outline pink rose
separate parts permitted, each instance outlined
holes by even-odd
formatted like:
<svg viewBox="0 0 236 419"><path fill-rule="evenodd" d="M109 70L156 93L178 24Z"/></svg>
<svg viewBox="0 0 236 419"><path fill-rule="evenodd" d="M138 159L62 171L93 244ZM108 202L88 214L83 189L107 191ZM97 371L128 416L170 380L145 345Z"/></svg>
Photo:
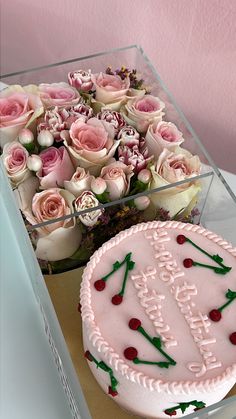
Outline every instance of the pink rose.
<svg viewBox="0 0 236 419"><path fill-rule="evenodd" d="M169 216L172 217L184 210L188 207L195 204L197 194L201 188L199 182L194 180L194 177L200 174L201 164L198 156L194 156L186 150L179 148L178 151L174 153L166 149L163 150L155 164L151 167L152 177L150 188L153 189L159 188L165 186L169 186L171 187L158 192L153 193L150 197L155 206L163 209L169 212ZM186 180L186 182L180 185L176 186L174 184L179 181L183 181Z"/></svg>
<svg viewBox="0 0 236 419"><path fill-rule="evenodd" d="M155 171L164 179L170 183L173 183L187 179L191 177L199 175L201 165L200 160L198 156L194 156L185 149L179 148L177 153L173 153L166 149L162 152L157 161L155 167Z"/></svg>
<svg viewBox="0 0 236 419"><path fill-rule="evenodd" d="M7 88L0 93L0 146L3 147L7 142L11 142L15 140L22 129L26 127L34 121L43 111L43 106L39 96L30 92L30 87L23 88L17 85L14 85Z"/></svg>
<svg viewBox="0 0 236 419"><path fill-rule="evenodd" d="M70 134L70 138L64 142L69 151L70 154L75 165L89 170L90 174L95 175L99 174L102 166L103 166L112 158L119 143L118 141L114 142L114 129L112 125L105 122L106 121L101 121L96 118L90 118L86 123L82 120L78 120L71 125Z"/></svg>
<svg viewBox="0 0 236 419"><path fill-rule="evenodd" d="M36 255L39 259L51 261L55 261L70 257L78 248L80 244L82 235L79 227L74 216L57 222L57 218L74 214L73 203L74 197L70 192L57 188L48 189L39 193L35 193L35 182L36 178L27 179L28 185L24 184L20 185L19 191L19 196L20 206L26 218L31 225L35 225L49 221L56 220L52 223L35 229L35 248Z"/></svg>
<svg viewBox="0 0 236 419"><path fill-rule="evenodd" d="M72 163L66 148L63 146L59 148L50 147L42 151L39 155L42 161L42 165L41 169L37 172L37 176L40 180L40 184L41 188L46 189L60 186L64 186L64 181L70 179L74 172L74 167Z"/></svg>
<svg viewBox="0 0 236 419"><path fill-rule="evenodd" d="M96 100L104 104L110 106L106 106L113 110L119 110L121 103L125 98L129 88L130 82L129 78L125 78L123 81L118 75L112 75L106 74L101 72L101 73L92 76L92 80L96 88L96 92L95 96Z"/></svg>
<svg viewBox="0 0 236 419"><path fill-rule="evenodd" d="M184 140L182 134L178 129L174 123L162 121L160 122L155 122L149 126L148 130L146 134L146 141L149 152L157 158L163 150L165 148L171 151L175 151L176 147L180 146L180 145Z"/></svg>
<svg viewBox="0 0 236 419"><path fill-rule="evenodd" d="M40 97L46 108L56 106L60 107L71 106L77 104L80 100L80 96L77 90L66 83L60 82L61 83L44 84L44 83L39 85L39 91Z"/></svg>
<svg viewBox="0 0 236 419"><path fill-rule="evenodd" d="M78 196L74 203L76 211L78 212L86 209L91 210L91 208L95 208L96 207L100 204L99 202L93 193L93 192L89 191L85 191L80 195ZM78 216L78 217L83 224L89 227L91 227L96 224L99 218L102 214L104 211L104 209L96 209L98 210L90 211L86 212Z"/></svg>
<svg viewBox="0 0 236 419"><path fill-rule="evenodd" d="M64 183L64 187L65 189L70 191L75 197L77 197L83 192L87 190L90 190L91 186L91 182L95 178L88 173L90 172L86 172L84 168L78 167L77 167L76 171L73 175L70 180L65 180Z"/></svg>
<svg viewBox="0 0 236 419"><path fill-rule="evenodd" d="M147 131L149 125L155 121L161 121L164 114L162 111L166 105L158 98L151 95L145 95L139 98L139 96L133 99L128 100L128 102L121 108L121 113L128 124L135 127L139 132L143 133Z"/></svg>
<svg viewBox="0 0 236 419"><path fill-rule="evenodd" d="M3 149L3 153L1 157L7 173L7 175L10 180L13 187L17 186L27 178L32 175L27 166L27 162L29 155L28 151L18 142L12 142L5 145Z"/></svg>
<svg viewBox="0 0 236 419"><path fill-rule="evenodd" d="M68 78L69 84L79 90L86 92L91 90L93 86L93 83L91 79L91 70L86 71L82 70L77 70L79 71L72 71L68 73Z"/></svg>
<svg viewBox="0 0 236 419"><path fill-rule="evenodd" d="M128 166L119 161L110 164L102 168L100 177L104 179L106 183L107 187L106 191L109 193L109 199L112 201L117 200L121 198L129 193L130 185L130 180L133 175L133 166L130 165Z"/></svg>

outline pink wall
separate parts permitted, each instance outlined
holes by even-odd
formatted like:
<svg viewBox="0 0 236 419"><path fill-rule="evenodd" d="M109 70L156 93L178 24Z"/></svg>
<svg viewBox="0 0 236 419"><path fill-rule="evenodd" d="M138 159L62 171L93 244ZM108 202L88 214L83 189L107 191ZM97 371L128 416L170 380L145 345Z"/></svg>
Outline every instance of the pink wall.
<svg viewBox="0 0 236 419"><path fill-rule="evenodd" d="M5 73L80 56L113 48L137 43L142 46L188 118L215 161L220 167L236 173L236 4L234 0L87 0L0 0L1 38L1 72Z"/></svg>

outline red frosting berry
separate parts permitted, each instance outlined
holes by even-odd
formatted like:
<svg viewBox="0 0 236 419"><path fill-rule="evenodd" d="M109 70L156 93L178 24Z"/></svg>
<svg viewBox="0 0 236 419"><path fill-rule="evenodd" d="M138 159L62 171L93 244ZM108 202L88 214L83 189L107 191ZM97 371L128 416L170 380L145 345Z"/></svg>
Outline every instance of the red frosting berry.
<svg viewBox="0 0 236 419"><path fill-rule="evenodd" d="M169 411L168 409L164 411L164 413L170 416L174 416L178 413L174 410L175 411Z"/></svg>
<svg viewBox="0 0 236 419"><path fill-rule="evenodd" d="M86 359L90 360L88 361L93 361L92 355L91 355L90 351L87 350L84 355Z"/></svg>
<svg viewBox="0 0 236 419"><path fill-rule="evenodd" d="M212 321L216 322L220 321L221 317L222 317L221 313L218 309L214 309L209 312L209 316Z"/></svg>
<svg viewBox="0 0 236 419"><path fill-rule="evenodd" d="M141 325L141 321L140 320L136 318L132 318L129 322L129 328L133 330L137 330Z"/></svg>
<svg viewBox="0 0 236 419"><path fill-rule="evenodd" d="M132 347L129 347L124 350L124 354L125 358L129 360L133 360L133 359L137 358L138 352L136 348Z"/></svg>
<svg viewBox="0 0 236 419"><path fill-rule="evenodd" d="M232 332L234 333L231 333L229 337L230 341L233 345L236 345L236 332Z"/></svg>
<svg viewBox="0 0 236 419"><path fill-rule="evenodd" d="M117 305L121 304L123 300L123 296L122 296L118 294L113 296L111 302L112 300L112 304Z"/></svg>
<svg viewBox="0 0 236 419"><path fill-rule="evenodd" d="M203 409L203 407L198 407L194 408L194 411L197 411Z"/></svg>
<svg viewBox="0 0 236 419"><path fill-rule="evenodd" d="M79 302L78 307L79 308L77 308L79 313L81 313L81 304Z"/></svg>
<svg viewBox="0 0 236 419"><path fill-rule="evenodd" d="M183 235L178 235L176 241L177 239L177 243L181 245L185 243L186 241L186 237Z"/></svg>
<svg viewBox="0 0 236 419"><path fill-rule="evenodd" d="M183 264L185 268L189 268L193 266L193 260L190 258L186 258L185 260L184 258Z"/></svg>
<svg viewBox="0 0 236 419"><path fill-rule="evenodd" d="M103 291L106 285L105 281L102 279L98 279L100 280L97 280L94 284L95 289L98 291Z"/></svg>
<svg viewBox="0 0 236 419"><path fill-rule="evenodd" d="M112 396L113 397L117 396L118 394L118 393L116 390L112 390L112 388L110 385L108 389L108 394Z"/></svg>

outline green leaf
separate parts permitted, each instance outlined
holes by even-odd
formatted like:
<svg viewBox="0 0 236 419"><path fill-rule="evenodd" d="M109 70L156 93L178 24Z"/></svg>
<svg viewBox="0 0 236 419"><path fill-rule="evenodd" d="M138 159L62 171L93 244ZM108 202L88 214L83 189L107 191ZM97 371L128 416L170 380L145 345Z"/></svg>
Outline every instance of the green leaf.
<svg viewBox="0 0 236 419"><path fill-rule="evenodd" d="M231 300L232 299L236 298L236 292L229 289L228 289L227 293L225 295L227 298Z"/></svg>
<svg viewBox="0 0 236 419"><path fill-rule="evenodd" d="M157 364L160 368L164 368L168 369L170 365L170 363L168 362L158 362Z"/></svg>
<svg viewBox="0 0 236 419"><path fill-rule="evenodd" d="M105 192L107 191L103 192L102 194L95 194L95 195L99 202L104 204L105 203L111 202L110 201L109 196L109 192Z"/></svg>
<svg viewBox="0 0 236 419"><path fill-rule="evenodd" d="M218 255L213 255L212 257L215 261L219 263L223 262L223 258L222 258L217 254Z"/></svg>
<svg viewBox="0 0 236 419"><path fill-rule="evenodd" d="M144 191L148 188L148 184L144 184L144 183L138 180L136 180L133 184L133 186L129 194L131 196Z"/></svg>
<svg viewBox="0 0 236 419"><path fill-rule="evenodd" d="M204 402L195 400L191 402L192 405L200 409L205 407L206 406Z"/></svg>
<svg viewBox="0 0 236 419"><path fill-rule="evenodd" d="M128 262L130 261L132 253L131 252L129 253L125 256L125 261Z"/></svg>
<svg viewBox="0 0 236 419"><path fill-rule="evenodd" d="M128 269L131 270L134 268L135 264L135 262L131 261L129 261L128 264Z"/></svg>
<svg viewBox="0 0 236 419"><path fill-rule="evenodd" d="M228 271L227 270L223 268L215 267L214 270L214 272L218 274L225 275Z"/></svg>
<svg viewBox="0 0 236 419"><path fill-rule="evenodd" d="M181 403L179 404L179 408L180 408L182 413L184 413L187 408L189 407L189 403Z"/></svg>
<svg viewBox="0 0 236 419"><path fill-rule="evenodd" d="M118 270L119 269L121 264L119 263L121 262L117 261L113 264L113 269L116 270Z"/></svg>

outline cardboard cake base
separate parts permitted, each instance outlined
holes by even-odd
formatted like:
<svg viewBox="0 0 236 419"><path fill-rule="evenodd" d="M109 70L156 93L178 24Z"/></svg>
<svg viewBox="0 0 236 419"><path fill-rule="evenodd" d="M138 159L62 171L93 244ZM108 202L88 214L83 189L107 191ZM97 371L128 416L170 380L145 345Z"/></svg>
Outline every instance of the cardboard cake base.
<svg viewBox="0 0 236 419"><path fill-rule="evenodd" d="M84 355L84 351L82 341L82 325L80 313L78 311L79 296L80 286L83 268L79 268L65 273L49 276L45 276L45 280L66 342L76 371L78 375L91 415L93 419L109 419L113 417L117 419L134 419L138 417L126 412L119 407L110 397L105 395L91 373ZM227 396L227 397L236 395L236 384Z"/></svg>

